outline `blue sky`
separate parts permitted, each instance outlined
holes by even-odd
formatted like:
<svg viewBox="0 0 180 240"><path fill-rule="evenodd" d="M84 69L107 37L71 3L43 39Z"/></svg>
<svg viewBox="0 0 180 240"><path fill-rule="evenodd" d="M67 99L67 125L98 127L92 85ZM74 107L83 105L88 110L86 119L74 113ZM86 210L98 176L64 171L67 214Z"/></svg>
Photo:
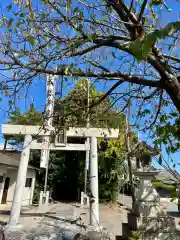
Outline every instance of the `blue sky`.
<svg viewBox="0 0 180 240"><path fill-rule="evenodd" d="M45 80L43 77L40 79L35 80L29 88L28 92L22 92L19 100L18 98L16 104L22 111L23 112L29 108L29 106L32 102L33 101L35 106L38 110L42 111L44 110L45 100ZM2 96L2 100L0 103L0 124L1 124L5 123L8 119L8 115L7 113L9 108L8 101L9 101L8 97ZM168 22L173 21L178 19L180 15L180 11L175 10L177 11L168 12L160 17L164 20L162 21ZM173 9L178 9L178 4L176 0L171 0L167 1L166 1L169 7ZM110 85L97 84L97 89L104 92L108 90L109 86ZM172 155L174 162L178 162L180 158L180 153L177 153ZM67 94L74 84L73 85L67 86L64 87L63 94ZM145 140L147 139L147 134L143 133L140 134L140 139ZM2 6L3 11L5 11L5 6L7 6L8 2L12 2L9 0L5 2L7 3L1 3L1 8ZM164 147L163 150L163 154L166 160L168 160L168 157L166 153ZM3 138L0 131L0 142L2 142ZM0 81L3 80L3 76L0 75ZM154 163L156 165L157 165L155 161ZM179 166L177 169L179 170ZM35 1L38 2L40 1Z"/></svg>

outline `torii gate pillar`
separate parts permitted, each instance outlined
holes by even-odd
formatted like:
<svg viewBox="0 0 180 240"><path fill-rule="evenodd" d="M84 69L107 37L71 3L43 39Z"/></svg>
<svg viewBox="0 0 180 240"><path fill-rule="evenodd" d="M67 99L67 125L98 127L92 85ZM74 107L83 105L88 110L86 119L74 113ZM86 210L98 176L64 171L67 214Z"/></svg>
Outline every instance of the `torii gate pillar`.
<svg viewBox="0 0 180 240"><path fill-rule="evenodd" d="M21 204L23 195L23 191L25 186L27 171L29 158L30 150L30 145L32 140L32 136L30 135L25 135L24 143L23 148L21 155L20 162L18 170L17 178L14 195L13 196L13 202L11 210L11 212L9 220L9 226L13 227L17 228L17 226L21 226L19 224L19 219L21 208Z"/></svg>

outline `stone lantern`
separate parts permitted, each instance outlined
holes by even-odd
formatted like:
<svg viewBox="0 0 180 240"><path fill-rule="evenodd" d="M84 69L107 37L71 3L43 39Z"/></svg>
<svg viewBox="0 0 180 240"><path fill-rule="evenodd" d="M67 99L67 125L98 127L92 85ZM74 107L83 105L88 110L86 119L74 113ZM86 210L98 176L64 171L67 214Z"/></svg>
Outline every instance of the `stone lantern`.
<svg viewBox="0 0 180 240"><path fill-rule="evenodd" d="M134 175L140 179L140 184L138 189L136 189L135 195L136 199L135 208L134 210L136 218L136 224L132 226L128 226L133 230L137 228L141 235L141 239L165 240L174 239L172 240L180 239L179 231L176 230L174 219L168 216L164 210L164 206L160 203L160 197L152 185L152 181L155 180L155 176L160 172L153 167L151 163L152 157L156 156L160 154L160 149L154 149L148 145L144 142L140 142L137 146L134 152L137 161L136 164L137 168L134 172Z"/></svg>
<svg viewBox="0 0 180 240"><path fill-rule="evenodd" d="M155 149L150 146L144 141L143 141L139 143L138 144L134 150L134 154L136 158L136 166L137 170L143 171L144 170L151 169L152 171L152 157L154 157L160 154L161 150L159 149Z"/></svg>

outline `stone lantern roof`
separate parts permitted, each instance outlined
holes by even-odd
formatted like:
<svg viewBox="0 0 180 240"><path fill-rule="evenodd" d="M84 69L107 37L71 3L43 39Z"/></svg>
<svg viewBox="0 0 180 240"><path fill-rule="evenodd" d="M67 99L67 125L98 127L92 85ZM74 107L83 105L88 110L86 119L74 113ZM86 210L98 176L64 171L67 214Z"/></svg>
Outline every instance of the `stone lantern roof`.
<svg viewBox="0 0 180 240"><path fill-rule="evenodd" d="M142 141L138 143L135 148L133 152L135 156L138 156L142 154L143 153L144 153L152 157L158 156L161 152L161 150L156 148L154 148L149 145L144 141Z"/></svg>

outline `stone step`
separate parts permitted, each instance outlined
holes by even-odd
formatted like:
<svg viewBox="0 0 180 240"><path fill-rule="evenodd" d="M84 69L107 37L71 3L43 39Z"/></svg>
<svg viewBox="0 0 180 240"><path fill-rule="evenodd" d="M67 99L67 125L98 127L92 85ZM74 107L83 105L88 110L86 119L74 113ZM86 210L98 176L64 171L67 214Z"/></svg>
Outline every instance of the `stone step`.
<svg viewBox="0 0 180 240"><path fill-rule="evenodd" d="M130 228L128 223L122 223L122 238L119 239L122 240L120 239L124 240L128 240L129 237L133 237L132 232L136 231L137 230L133 229Z"/></svg>
<svg viewBox="0 0 180 240"><path fill-rule="evenodd" d="M132 230L130 231L136 231L138 227L137 226L137 218L136 214L132 213L128 213L128 217L127 215L128 219L128 228Z"/></svg>
<svg viewBox="0 0 180 240"><path fill-rule="evenodd" d="M124 236L125 237L130 235L131 230L129 228L127 223L122 223L122 236Z"/></svg>
<svg viewBox="0 0 180 240"><path fill-rule="evenodd" d="M116 240L128 240L128 237L126 236L116 236Z"/></svg>

